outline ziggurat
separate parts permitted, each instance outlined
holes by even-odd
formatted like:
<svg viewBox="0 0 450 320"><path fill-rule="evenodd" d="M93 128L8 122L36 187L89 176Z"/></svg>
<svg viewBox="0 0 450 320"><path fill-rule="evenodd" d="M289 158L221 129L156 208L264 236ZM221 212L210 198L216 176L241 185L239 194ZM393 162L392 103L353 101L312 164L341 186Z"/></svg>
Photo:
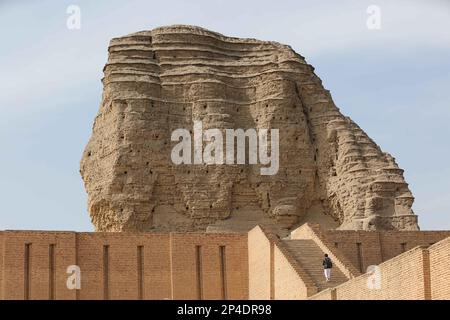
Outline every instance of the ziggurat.
<svg viewBox="0 0 450 320"><path fill-rule="evenodd" d="M171 26L136 33L111 40L108 61L104 69L103 96L90 140L83 154L80 171L88 194L88 207L96 232L32 231L0 231L0 299L320 299L333 300L358 299L450 299L450 231L419 231L418 218L411 209L414 198L394 158L384 151L355 123L340 112L310 65L288 46L274 42L232 38L194 26ZM175 165L170 161L171 133L178 128L192 129L196 121L201 121L206 129L279 129L279 171L274 175L260 175L261 164L191 165ZM334 263L331 282L325 282L321 261L326 252ZM78 266L81 287L72 289L68 284L70 266ZM374 273L366 272L370 266L377 266Z"/></svg>

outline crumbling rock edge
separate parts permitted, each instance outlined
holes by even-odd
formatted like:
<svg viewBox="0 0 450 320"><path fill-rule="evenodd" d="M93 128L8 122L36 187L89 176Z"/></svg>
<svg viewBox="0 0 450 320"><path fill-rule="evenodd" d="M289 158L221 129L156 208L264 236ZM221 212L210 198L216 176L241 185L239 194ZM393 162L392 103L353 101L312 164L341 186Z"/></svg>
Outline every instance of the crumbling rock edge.
<svg viewBox="0 0 450 320"><path fill-rule="evenodd" d="M102 102L94 122L92 135L83 154L80 171L88 194L88 206L92 221L98 231L205 230L212 232L249 230L258 223L268 226L282 234L304 222L317 222L326 227L350 230L418 230L417 217L411 209L414 199L394 158L381 150L377 144L349 118L342 115L310 65L289 46L274 42L226 37L199 27L176 25L139 32L110 40L108 61L104 69ZM264 128L280 130L280 165L277 175L265 176L259 174L260 165L174 165L171 161L171 132L178 128L192 129L193 121L202 121L206 128Z"/></svg>

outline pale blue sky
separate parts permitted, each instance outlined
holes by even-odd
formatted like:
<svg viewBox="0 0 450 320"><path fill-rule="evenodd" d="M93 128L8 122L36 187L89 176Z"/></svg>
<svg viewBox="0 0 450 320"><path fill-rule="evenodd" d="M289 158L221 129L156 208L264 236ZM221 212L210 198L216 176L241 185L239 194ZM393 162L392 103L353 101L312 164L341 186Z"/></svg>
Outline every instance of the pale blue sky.
<svg viewBox="0 0 450 320"><path fill-rule="evenodd" d="M249 37L289 44L311 63L343 113L351 117L386 151L392 154L403 169L416 200L414 207L422 229L450 229L450 24L450 0L382 0L363 0L319 1L194 1L114 1L98 0L10 1L0 0L0 170L0 229L27 229L93 231L86 208L86 196L78 170L82 152L91 132L92 123L100 103L102 70L107 58L107 47L110 38L163 25L178 24L195 24L230 36ZM66 29L67 7L73 3L81 8L81 30ZM366 9L373 3L381 8L381 30L368 30Z"/></svg>

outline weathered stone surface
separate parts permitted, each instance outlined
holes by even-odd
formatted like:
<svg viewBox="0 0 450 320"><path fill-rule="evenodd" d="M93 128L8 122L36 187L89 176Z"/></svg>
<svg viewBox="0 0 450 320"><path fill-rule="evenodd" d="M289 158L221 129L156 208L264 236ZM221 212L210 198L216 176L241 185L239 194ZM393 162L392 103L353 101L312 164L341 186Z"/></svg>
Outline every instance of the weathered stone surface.
<svg viewBox="0 0 450 320"><path fill-rule="evenodd" d="M411 210L413 197L403 177L403 172L389 154L385 153L350 119L341 114L309 64L288 46L272 42L227 37L198 27L186 26L169 26L112 39L109 49L109 58L105 68L103 100L94 123L92 136L82 157L81 172L88 195L88 205L92 221L98 231L196 230L247 230L257 223L275 226L282 232L305 222L318 222L328 228L366 230L379 229L418 230L417 218ZM280 130L280 168L275 176L260 175L260 165L174 165L170 159L171 149L176 143L171 141L171 131L180 128L192 129L194 120L202 120L205 128L275 128Z"/></svg>

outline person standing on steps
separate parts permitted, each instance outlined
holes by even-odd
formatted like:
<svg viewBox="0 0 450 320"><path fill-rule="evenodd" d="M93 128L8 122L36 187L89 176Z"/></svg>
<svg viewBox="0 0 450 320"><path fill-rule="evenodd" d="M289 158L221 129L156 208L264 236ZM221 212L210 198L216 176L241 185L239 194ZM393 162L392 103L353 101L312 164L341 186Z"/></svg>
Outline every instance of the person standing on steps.
<svg viewBox="0 0 450 320"><path fill-rule="evenodd" d="M331 279L331 269L333 265L331 260L328 256L328 254L325 254L324 259L322 263L324 270L324 274L326 278L326 280L328 283Z"/></svg>

